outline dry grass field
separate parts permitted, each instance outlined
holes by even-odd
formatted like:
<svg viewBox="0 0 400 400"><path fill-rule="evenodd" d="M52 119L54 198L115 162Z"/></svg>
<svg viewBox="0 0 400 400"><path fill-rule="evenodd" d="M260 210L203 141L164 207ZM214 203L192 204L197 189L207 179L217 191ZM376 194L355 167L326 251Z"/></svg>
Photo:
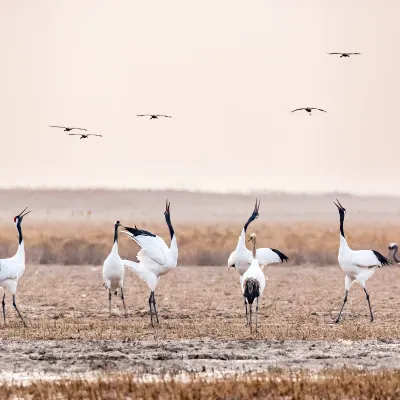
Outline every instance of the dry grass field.
<svg viewBox="0 0 400 400"><path fill-rule="evenodd" d="M299 400L327 398L332 399L391 399L397 398L400 388L400 373L396 371L381 371L377 373L367 373L349 369L340 371L324 371L316 374L307 372L290 372L274 371L253 377L238 376L219 380L200 379L194 376L187 379L183 382L175 377L168 377L152 382L138 382L136 375L128 374L122 374L115 376L106 375L94 380L77 379L52 382L35 382L28 385L5 385L1 388L0 399L8 399L24 398L34 399L67 399L72 400L105 399L195 399L295 399Z"/></svg>
<svg viewBox="0 0 400 400"><path fill-rule="evenodd" d="M265 270L268 278L265 295L260 304L260 331L258 337L251 335L244 325L244 312L237 273L224 267L179 267L161 279L156 292L157 305L161 321L160 326L154 329L149 325L148 304L149 288L130 271L126 269L125 294L129 317L124 319L120 299L113 296L113 314L111 319L108 314L108 295L102 284L101 267L77 266L37 266L29 265L19 285L18 304L28 323L28 329L21 326L8 297L7 307L8 325L0 329L0 339L82 339L161 340L210 338L231 340L252 338L280 340L332 340L345 339L354 340L400 338L400 328L398 322L400 315L398 294L400 289L400 268L392 266L379 269L368 284L376 320L373 324L369 322L367 302L361 288L355 285L352 289L344 313L344 322L338 325L333 323L342 303L344 291L344 276L339 266L321 267L307 265L295 267L270 266Z"/></svg>

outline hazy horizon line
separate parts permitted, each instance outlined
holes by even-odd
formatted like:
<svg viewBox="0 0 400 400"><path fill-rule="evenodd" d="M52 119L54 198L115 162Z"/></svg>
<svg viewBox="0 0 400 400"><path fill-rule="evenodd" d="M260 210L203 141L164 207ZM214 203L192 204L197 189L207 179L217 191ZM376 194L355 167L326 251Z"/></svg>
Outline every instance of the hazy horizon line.
<svg viewBox="0 0 400 400"><path fill-rule="evenodd" d="M146 188L124 187L90 186L85 187L77 186L12 186L8 187L0 187L0 191L86 191L126 191L149 192L175 192L210 195L238 195L242 196L259 195L275 195L298 196L319 196L326 197L330 196L334 197L338 196L351 197L374 197L395 198L399 198L400 195L375 192L377 193L368 193L336 191L335 190L323 192L324 191L307 191L262 189L236 190L225 190L217 191L202 189L174 188Z"/></svg>

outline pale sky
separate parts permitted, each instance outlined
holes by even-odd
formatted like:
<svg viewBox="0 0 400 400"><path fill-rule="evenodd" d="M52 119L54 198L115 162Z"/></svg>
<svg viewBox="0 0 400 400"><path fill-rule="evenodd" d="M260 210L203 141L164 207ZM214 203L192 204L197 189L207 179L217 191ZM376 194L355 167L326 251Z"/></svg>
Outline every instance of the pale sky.
<svg viewBox="0 0 400 400"><path fill-rule="evenodd" d="M122 0L2 0L0 4L0 63L1 153L0 186L175 188L214 191L276 190L308 192L345 191L360 193L400 194L397 151L400 141L399 101L400 93L399 19L400 0L154 0L150 1ZM49 128L48 124L80 126L105 137L85 140L67 136L63 131ZM326 109L328 114L289 113L293 108L312 106ZM153 121L135 116L142 113L166 113L174 118ZM326 52L362 52L348 60L326 55Z"/></svg>

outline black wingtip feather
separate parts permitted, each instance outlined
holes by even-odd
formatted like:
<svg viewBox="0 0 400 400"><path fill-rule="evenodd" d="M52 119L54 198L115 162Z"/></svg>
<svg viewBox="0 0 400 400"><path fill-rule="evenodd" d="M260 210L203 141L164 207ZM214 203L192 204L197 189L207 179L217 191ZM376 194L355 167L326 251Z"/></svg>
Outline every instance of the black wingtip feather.
<svg viewBox="0 0 400 400"><path fill-rule="evenodd" d="M372 251L377 258L379 262L383 265L390 265L394 263L387 258L378 252L379 251L372 250Z"/></svg>
<svg viewBox="0 0 400 400"><path fill-rule="evenodd" d="M134 236L149 236L154 237L157 235L155 235L150 232L145 230L137 229L135 225L135 228L125 227L125 230L129 232Z"/></svg>
<svg viewBox="0 0 400 400"><path fill-rule="evenodd" d="M280 258L281 262L286 261L286 263L289 259L286 255L279 251L279 250L271 248L271 250L277 254Z"/></svg>

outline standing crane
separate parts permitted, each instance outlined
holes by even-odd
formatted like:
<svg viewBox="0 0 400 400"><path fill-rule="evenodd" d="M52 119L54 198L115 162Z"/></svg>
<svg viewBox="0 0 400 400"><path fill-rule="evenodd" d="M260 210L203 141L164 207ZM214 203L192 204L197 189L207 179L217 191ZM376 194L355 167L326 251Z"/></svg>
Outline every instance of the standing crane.
<svg viewBox="0 0 400 400"><path fill-rule="evenodd" d="M259 298L262 294L265 288L266 279L257 259L256 246L256 233L251 233L249 241L252 241L252 252L253 258L250 266L247 270L243 275L242 284L242 289L246 300L249 305L250 311L250 332L252 332L252 305L255 299L256 301L256 332L258 332L258 304ZM247 305L246 307L246 318L247 316Z"/></svg>
<svg viewBox="0 0 400 400"><path fill-rule="evenodd" d="M247 270L251 264L253 259L253 256L251 251L247 249L245 239L246 241L246 232L248 227L251 222L258 218L260 202L256 199L255 206L253 212L245 224L243 228L234 252L232 252L228 260L228 269L233 267L240 274L240 285L243 290L243 275ZM256 252L257 259L261 269L263 269L265 265L286 261L287 262L289 258L279 250L271 248L258 248ZM242 292L246 309L246 326L248 323L247 302L242 289Z"/></svg>
<svg viewBox="0 0 400 400"><path fill-rule="evenodd" d="M137 255L138 263L127 260L123 260L125 266L132 270L137 276L146 282L151 292L148 300L150 312L151 324L154 328L153 317L153 310L158 325L159 321L156 306L155 295L154 293L160 277L166 274L177 266L178 254L178 248L175 234L170 217L170 204L167 199L164 215L170 233L171 243L169 248L162 238L148 231L138 229L136 226L133 228L123 226L124 230L123 233L137 243L141 248Z"/></svg>
<svg viewBox="0 0 400 400"><path fill-rule="evenodd" d="M123 305L125 317L127 317L126 309L124 299L123 285L124 273L124 264L118 253L118 227L121 226L120 221L116 221L114 225L114 242L110 253L104 262L103 267L103 275L104 285L109 293L109 314L111 317L111 303L112 293L117 294L119 288L121 292L121 297Z"/></svg>
<svg viewBox="0 0 400 400"><path fill-rule="evenodd" d="M0 286L4 292L2 302L2 307L4 323L6 323L5 302L6 290L12 295L13 305L24 326L27 326L16 304L16 295L17 285L25 270L25 256L24 243L21 226L23 219L30 211L26 212L27 208L25 208L20 214L14 217L14 222L16 225L19 237L19 242L16 254L12 258L0 259Z"/></svg>
<svg viewBox="0 0 400 400"><path fill-rule="evenodd" d="M364 290L368 304L370 313L370 317L371 323L374 319L370 301L370 297L366 289L366 281L374 274L376 269L386 265L392 264L393 263L377 251L373 250L360 250L354 251L349 247L345 238L344 229L343 227L346 210L336 198L337 203L333 202L338 209L340 218L340 242L338 260L340 266L345 274L345 295L342 307L336 320L336 323L339 323L342 312L347 300L349 290L353 283L357 282Z"/></svg>

